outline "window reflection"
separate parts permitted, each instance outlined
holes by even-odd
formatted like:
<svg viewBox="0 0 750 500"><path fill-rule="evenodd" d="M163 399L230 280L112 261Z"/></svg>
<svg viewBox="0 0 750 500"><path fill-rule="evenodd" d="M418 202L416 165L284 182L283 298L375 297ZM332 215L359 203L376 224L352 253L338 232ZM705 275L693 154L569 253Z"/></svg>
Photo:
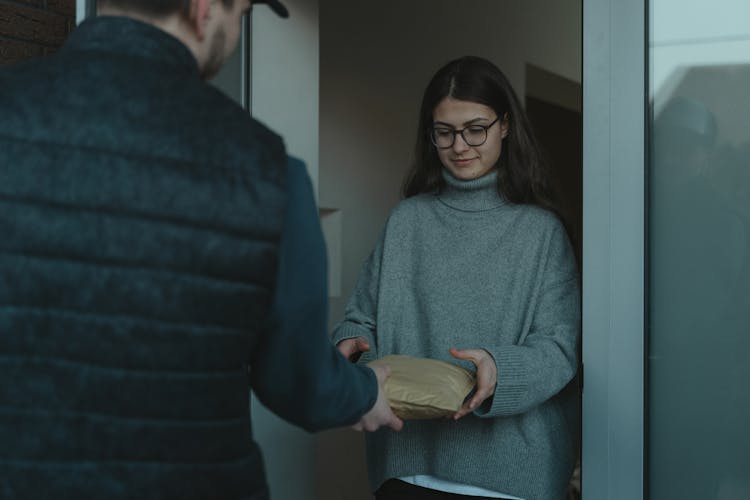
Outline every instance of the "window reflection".
<svg viewBox="0 0 750 500"><path fill-rule="evenodd" d="M669 0L652 0L653 22L651 52L652 74L652 115L649 180L649 441L648 445L650 498L655 500L688 499L747 500L750 496L750 369L750 150L750 105L746 96L750 83L750 36L704 29L720 26L709 19L695 35L683 31L680 38L669 38L684 15L692 19L697 13L676 4L671 19L660 17L658 3L675 4ZM713 4L712 9L747 18L749 6L723 0L725 10ZM733 50L738 44L746 46L742 54ZM743 57L746 65L735 62Z"/></svg>

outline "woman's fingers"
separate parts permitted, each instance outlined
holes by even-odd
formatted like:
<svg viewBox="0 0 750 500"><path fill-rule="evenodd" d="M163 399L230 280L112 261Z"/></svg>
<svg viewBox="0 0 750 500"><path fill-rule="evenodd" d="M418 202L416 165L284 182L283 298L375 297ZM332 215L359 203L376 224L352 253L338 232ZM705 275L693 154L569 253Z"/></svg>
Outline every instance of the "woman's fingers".
<svg viewBox="0 0 750 500"><path fill-rule="evenodd" d="M351 354L353 350L353 339L345 339L340 341L336 346L339 351L344 357L348 359Z"/></svg>
<svg viewBox="0 0 750 500"><path fill-rule="evenodd" d="M461 350L454 348L450 348L449 351L453 357L458 359L470 361L478 367L479 361L478 356L481 356L480 351L487 352L480 349L471 349Z"/></svg>
<svg viewBox="0 0 750 500"><path fill-rule="evenodd" d="M356 337L342 340L336 346L340 353L346 358L352 361L356 361L362 353L370 350L370 346L366 339L362 337Z"/></svg>
<svg viewBox="0 0 750 500"><path fill-rule="evenodd" d="M356 345L356 352L366 352L370 350L370 346L366 339L362 337L358 337L355 339Z"/></svg>
<svg viewBox="0 0 750 500"><path fill-rule="evenodd" d="M470 399L466 401L458 411L453 415L453 419L457 420L472 412L482 404L485 400L494 395L497 381L497 368L494 360L487 350L481 349L468 349L462 350L451 348L449 353L455 358L470 361L476 366L477 385L476 390Z"/></svg>
<svg viewBox="0 0 750 500"><path fill-rule="evenodd" d="M465 402L459 410L453 415L453 419L457 420L477 409L486 399L493 395L494 391L492 392L478 387L477 390L471 398Z"/></svg>

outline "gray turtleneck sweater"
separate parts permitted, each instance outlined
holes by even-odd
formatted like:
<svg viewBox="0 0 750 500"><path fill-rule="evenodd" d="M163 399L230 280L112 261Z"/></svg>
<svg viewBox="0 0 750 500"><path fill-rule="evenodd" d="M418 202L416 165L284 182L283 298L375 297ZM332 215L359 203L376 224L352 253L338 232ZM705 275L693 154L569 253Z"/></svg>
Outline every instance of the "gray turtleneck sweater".
<svg viewBox="0 0 750 500"><path fill-rule="evenodd" d="M452 358L448 348L484 348L496 361L498 379L495 394L473 413L456 422L449 420L408 421L400 434L385 429L367 436L367 453L370 485L374 492L386 479L423 474L502 492L529 500L562 500L576 460L579 422L577 385L573 381L578 364L577 353L580 327L579 282L575 259L564 228L555 215L535 206L510 204L499 196L496 189L497 175L494 171L474 181L460 181L444 171L447 186L440 194L424 194L403 200L392 212L378 243L363 267L343 320L332 333L334 342L362 335L374 348L360 358L361 364L392 353L440 359L474 369L473 364Z"/></svg>

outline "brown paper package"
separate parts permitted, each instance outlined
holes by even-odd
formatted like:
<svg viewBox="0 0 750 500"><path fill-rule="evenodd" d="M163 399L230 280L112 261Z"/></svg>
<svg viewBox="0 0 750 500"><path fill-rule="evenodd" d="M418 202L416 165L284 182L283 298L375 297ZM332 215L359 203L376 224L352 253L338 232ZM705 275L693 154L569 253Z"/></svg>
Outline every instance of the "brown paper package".
<svg viewBox="0 0 750 500"><path fill-rule="evenodd" d="M461 406L474 387L476 378L469 370L454 364L439 360L401 355L389 355L369 363L369 366L388 365L391 369L391 375L386 381L384 389L390 405L395 414L402 419L427 419L448 417L453 415Z"/></svg>

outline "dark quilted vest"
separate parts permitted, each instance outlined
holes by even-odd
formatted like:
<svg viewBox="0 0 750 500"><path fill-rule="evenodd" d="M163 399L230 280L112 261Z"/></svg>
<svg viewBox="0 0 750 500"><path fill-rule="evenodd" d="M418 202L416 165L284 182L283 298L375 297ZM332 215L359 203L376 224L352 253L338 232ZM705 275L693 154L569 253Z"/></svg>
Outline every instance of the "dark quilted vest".
<svg viewBox="0 0 750 500"><path fill-rule="evenodd" d="M153 27L123 18L99 18L79 26L63 49L54 57L0 70L0 499L93 499L132 498L219 499L264 498L263 466L257 446L252 440L249 412L248 360L265 323L271 299L285 199L285 152L280 138L252 120L240 108L200 79L194 58L180 42Z"/></svg>

